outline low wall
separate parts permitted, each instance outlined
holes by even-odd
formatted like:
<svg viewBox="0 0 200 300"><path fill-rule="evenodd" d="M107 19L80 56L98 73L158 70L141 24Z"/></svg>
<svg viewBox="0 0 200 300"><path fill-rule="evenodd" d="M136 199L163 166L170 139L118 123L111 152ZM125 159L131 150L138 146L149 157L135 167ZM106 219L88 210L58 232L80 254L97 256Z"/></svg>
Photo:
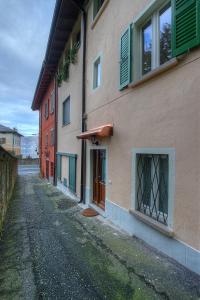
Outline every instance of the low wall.
<svg viewBox="0 0 200 300"><path fill-rule="evenodd" d="M0 230L1 232L3 223L6 213L9 201L12 195L16 180L17 172L17 159L6 151L0 146Z"/></svg>

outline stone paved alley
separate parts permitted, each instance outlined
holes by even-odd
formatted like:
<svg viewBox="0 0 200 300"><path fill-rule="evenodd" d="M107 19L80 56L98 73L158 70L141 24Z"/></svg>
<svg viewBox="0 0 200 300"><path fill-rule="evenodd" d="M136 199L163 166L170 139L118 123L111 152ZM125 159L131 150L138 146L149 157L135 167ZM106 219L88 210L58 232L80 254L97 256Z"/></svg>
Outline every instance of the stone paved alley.
<svg viewBox="0 0 200 300"><path fill-rule="evenodd" d="M198 277L168 258L151 249L135 238L126 235L108 224L101 217L87 218L80 215L81 208L76 204L68 199L60 192L52 186L46 183L35 176L19 176L14 196L11 201L0 247L0 299L81 299L178 299L182 300L195 299L200 299L200 281Z"/></svg>

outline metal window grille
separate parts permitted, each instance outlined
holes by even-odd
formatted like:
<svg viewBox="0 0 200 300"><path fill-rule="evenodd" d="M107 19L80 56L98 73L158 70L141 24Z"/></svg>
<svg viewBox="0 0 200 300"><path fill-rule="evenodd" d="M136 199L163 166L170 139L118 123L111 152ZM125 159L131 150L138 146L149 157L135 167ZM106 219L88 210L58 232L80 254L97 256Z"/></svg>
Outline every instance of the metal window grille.
<svg viewBox="0 0 200 300"><path fill-rule="evenodd" d="M141 212L158 221L166 225L168 221L168 187L169 165L169 160L168 155L156 154L137 154L137 167L136 172L137 172L136 195L136 209Z"/></svg>

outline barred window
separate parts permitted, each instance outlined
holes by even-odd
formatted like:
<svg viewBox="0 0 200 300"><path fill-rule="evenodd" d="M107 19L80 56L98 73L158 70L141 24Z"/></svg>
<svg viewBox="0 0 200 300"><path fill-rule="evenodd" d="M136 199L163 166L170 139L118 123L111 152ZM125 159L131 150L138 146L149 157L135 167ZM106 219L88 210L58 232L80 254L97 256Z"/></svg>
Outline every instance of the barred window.
<svg viewBox="0 0 200 300"><path fill-rule="evenodd" d="M136 175L137 180L136 191L136 209L142 213L168 226L168 188L169 166L169 159L168 155L164 154L137 154L136 160L137 164Z"/></svg>

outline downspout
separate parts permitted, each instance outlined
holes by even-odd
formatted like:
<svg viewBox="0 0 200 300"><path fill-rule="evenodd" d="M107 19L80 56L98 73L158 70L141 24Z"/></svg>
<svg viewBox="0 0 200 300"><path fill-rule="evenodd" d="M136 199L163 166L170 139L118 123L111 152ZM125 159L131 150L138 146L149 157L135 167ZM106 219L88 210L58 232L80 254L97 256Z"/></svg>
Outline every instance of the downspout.
<svg viewBox="0 0 200 300"><path fill-rule="evenodd" d="M57 122L58 117L57 119L58 113L57 115L58 109L58 93L57 76L57 72L54 79L55 98L55 102L54 113L55 118L54 135L54 184L56 187L57 183L57 139L58 141L57 134L57 127L58 129Z"/></svg>
<svg viewBox="0 0 200 300"><path fill-rule="evenodd" d="M86 111L86 43L87 23L87 14L84 8L77 3L76 0L71 0L78 9L82 12L83 19L83 56L82 77L82 121L81 128L82 132L86 131L86 119L85 115ZM85 196L86 176L86 141L82 139L81 146L81 182L80 199L80 203L85 203Z"/></svg>
<svg viewBox="0 0 200 300"><path fill-rule="evenodd" d="M87 27L86 29L87 23L87 18L85 10L83 12L83 60L82 79L82 132L86 131L86 120L85 116L86 110L86 33ZM86 203L85 202L85 196L86 176L86 141L84 140L82 140L81 145L81 195L80 202Z"/></svg>

